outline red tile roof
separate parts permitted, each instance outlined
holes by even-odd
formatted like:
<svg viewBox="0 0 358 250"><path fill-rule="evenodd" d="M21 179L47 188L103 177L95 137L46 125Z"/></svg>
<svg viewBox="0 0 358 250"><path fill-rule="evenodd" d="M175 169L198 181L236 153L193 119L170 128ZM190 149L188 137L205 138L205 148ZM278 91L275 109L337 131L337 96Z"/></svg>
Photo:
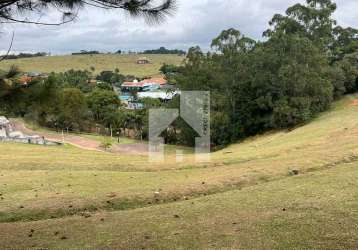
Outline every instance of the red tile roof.
<svg viewBox="0 0 358 250"><path fill-rule="evenodd" d="M30 83L33 79L32 77L27 76L23 75L25 76L21 76L19 79L19 82L22 84L26 84Z"/></svg>
<svg viewBox="0 0 358 250"><path fill-rule="evenodd" d="M124 82L122 85L122 87L142 87L147 84L156 84L163 85L167 84L167 80L163 78L152 78L150 79L145 79L140 82Z"/></svg>
<svg viewBox="0 0 358 250"><path fill-rule="evenodd" d="M143 87L143 83L141 82L124 82L122 85L122 87Z"/></svg>
<svg viewBox="0 0 358 250"><path fill-rule="evenodd" d="M144 84L148 84L151 83L163 85L167 84L167 80L163 78L153 78L149 79L145 79L142 81Z"/></svg>

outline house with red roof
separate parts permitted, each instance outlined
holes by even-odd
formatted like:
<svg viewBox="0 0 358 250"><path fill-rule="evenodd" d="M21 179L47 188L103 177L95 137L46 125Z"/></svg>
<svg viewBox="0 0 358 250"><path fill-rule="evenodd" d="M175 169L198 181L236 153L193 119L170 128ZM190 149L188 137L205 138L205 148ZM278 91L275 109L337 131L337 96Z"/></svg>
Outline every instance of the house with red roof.
<svg viewBox="0 0 358 250"><path fill-rule="evenodd" d="M146 57L142 57L137 60L137 64L150 64L151 63L149 59Z"/></svg>
<svg viewBox="0 0 358 250"><path fill-rule="evenodd" d="M135 109L143 108L143 106L138 99L147 98L151 98L163 100L169 100L173 98L173 96L167 94L167 89L165 89L168 83L166 79L162 77L160 78L152 78L144 79L141 81L136 80L132 82L124 82L121 86L121 92L120 99L127 107L127 108L131 109L131 105L137 105ZM148 92L148 95L144 94Z"/></svg>
<svg viewBox="0 0 358 250"><path fill-rule="evenodd" d="M167 84L167 80L163 78L152 78L148 79L145 79L141 81L136 80L132 82L124 82L121 86L122 93L123 92L142 91L144 91L154 89L158 89Z"/></svg>
<svg viewBox="0 0 358 250"><path fill-rule="evenodd" d="M28 75L24 75L19 78L19 82L24 85L27 85L29 83L33 80L33 77L27 76Z"/></svg>

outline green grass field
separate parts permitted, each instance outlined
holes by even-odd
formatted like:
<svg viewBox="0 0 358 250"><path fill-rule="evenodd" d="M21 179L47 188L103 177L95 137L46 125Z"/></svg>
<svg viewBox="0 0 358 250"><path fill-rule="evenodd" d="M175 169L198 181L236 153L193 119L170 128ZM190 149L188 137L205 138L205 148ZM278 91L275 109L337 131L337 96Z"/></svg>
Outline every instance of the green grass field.
<svg viewBox="0 0 358 250"><path fill-rule="evenodd" d="M46 73L55 72L63 72L71 69L82 70L86 70L90 71L91 67L95 67L95 73L97 74L105 70L110 70L114 71L117 67L119 69L121 74L128 75L134 75L139 77L150 76L158 76L160 67L165 63L178 65L182 63L185 57L174 55L124 55L102 54L97 55L76 55L41 57L30 58L11 60L7 60L0 62L0 69L7 69L12 65L17 65L22 71L27 72L33 71ZM136 63L137 59L144 56L151 60L152 64L143 65L139 65Z"/></svg>
<svg viewBox="0 0 358 250"><path fill-rule="evenodd" d="M310 124L288 131L273 132L252 138L212 154L211 163L195 163L193 154L186 154L183 163L175 163L175 155L170 151L164 163L149 163L146 156L120 155L82 150L72 146L50 147L6 143L0 144L0 241L3 249L11 249L216 249L358 249L358 209L358 186L356 182L358 175L358 107L351 105L358 96L349 96L333 105L331 110L318 117Z"/></svg>

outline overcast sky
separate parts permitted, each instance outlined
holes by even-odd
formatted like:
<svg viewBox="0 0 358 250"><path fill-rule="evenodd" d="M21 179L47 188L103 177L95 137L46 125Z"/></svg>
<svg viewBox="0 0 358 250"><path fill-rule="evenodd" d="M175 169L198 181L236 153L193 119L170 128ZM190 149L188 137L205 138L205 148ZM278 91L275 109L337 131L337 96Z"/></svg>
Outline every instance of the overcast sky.
<svg viewBox="0 0 358 250"><path fill-rule="evenodd" d="M199 45L204 49L208 48L210 41L224 29L232 27L240 30L246 35L256 39L260 39L263 31L268 28L268 22L275 13L284 13L288 6L298 2L304 2L299 0L178 0L178 7L176 13L162 24L158 25L149 25L140 19L132 19L122 12L118 11L107 11L99 9L89 8L81 11L78 19L75 23L71 23L58 27L46 27L42 26L17 24L6 27L0 38L0 51L5 50L9 43L11 31L15 31L14 51L39 51L50 52L54 54L64 54L81 50L115 51L119 49L137 51L161 47L186 49L194 45ZM340 25L358 27L358 0L336 0L338 7L335 17ZM52 19L41 17L43 21Z"/></svg>

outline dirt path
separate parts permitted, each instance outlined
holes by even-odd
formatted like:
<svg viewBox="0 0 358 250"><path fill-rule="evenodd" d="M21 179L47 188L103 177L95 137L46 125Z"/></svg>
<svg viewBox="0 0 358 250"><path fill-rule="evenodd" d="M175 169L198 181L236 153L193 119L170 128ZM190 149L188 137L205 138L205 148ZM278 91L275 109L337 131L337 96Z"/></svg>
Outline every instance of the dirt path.
<svg viewBox="0 0 358 250"><path fill-rule="evenodd" d="M67 143L86 150L91 150L105 152L104 150L100 147L100 142L95 140L83 137L78 135L66 134L62 135L61 133L49 133L41 131L35 131L25 126L23 122L16 120L11 120L11 123L15 131L20 131L27 135L36 135L43 136L47 139ZM146 155L148 151L148 147L147 144L141 143L137 143L133 144L114 144L110 150L106 152L108 152L119 154L137 154Z"/></svg>

